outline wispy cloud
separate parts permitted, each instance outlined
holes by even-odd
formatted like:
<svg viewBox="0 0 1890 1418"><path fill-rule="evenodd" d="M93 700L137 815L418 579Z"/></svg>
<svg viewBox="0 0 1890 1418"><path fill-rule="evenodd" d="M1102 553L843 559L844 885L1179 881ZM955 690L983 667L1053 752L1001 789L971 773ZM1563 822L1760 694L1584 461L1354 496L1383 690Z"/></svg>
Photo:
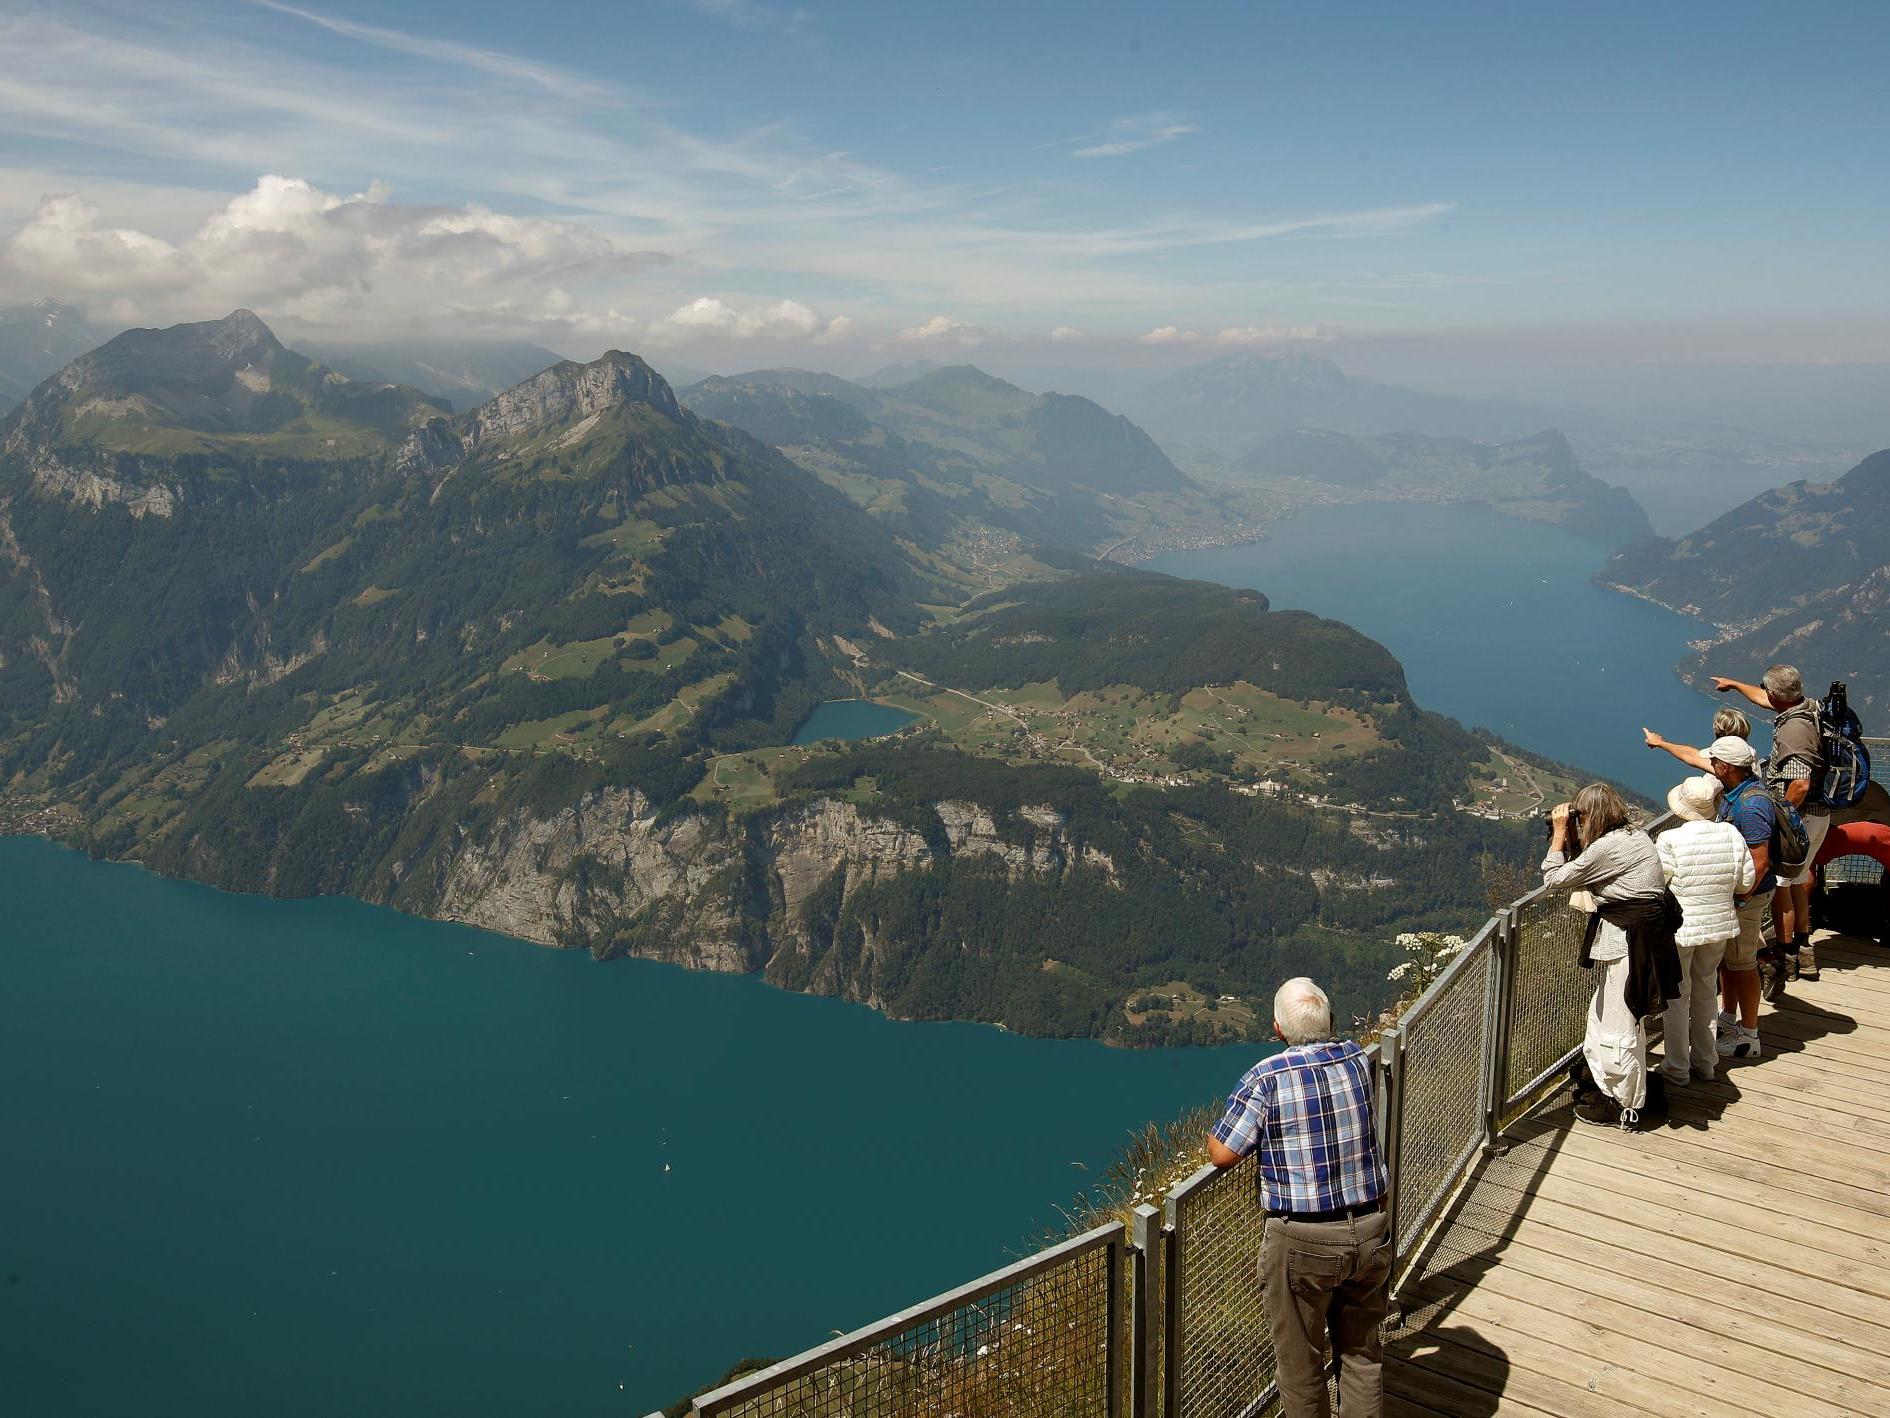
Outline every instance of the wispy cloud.
<svg viewBox="0 0 1890 1418"><path fill-rule="evenodd" d="M1207 326L1214 308L1281 309L1285 288L1261 262L1215 255L1270 241L1396 236L1452 210L1446 201L1313 212L1256 213L1217 193L1202 208L1112 223L1105 204L1079 222L1031 183L972 184L982 165L909 173L808 138L785 120L717 131L676 121L653 94L526 56L344 18L293 0L250 0L247 24L192 27L172 7L100 8L79 24L18 0L0 0L0 126L37 157L0 173L0 244L23 232L0 267L0 295L80 294L131 319L213 314L235 302L313 322L419 317L483 328L508 321L539 339L601 323L663 338L893 339L948 323L905 343L962 341L1020 328L1082 327L1095 340L1171 319ZM1174 141L1165 130L1194 127L1184 115L1148 115L1064 146ZM217 248L204 234L288 197L306 187L308 211L250 228L232 248ZM1194 250L1233 274L1207 279L1180 255ZM404 193L452 191L464 194L451 204L414 205ZM687 320L675 317L705 299L732 313ZM814 321L757 315L787 305L815 313ZM84 151L86 169L62 174L59 161ZM212 252L241 252L219 270ZM1334 290L1302 277L1300 291Z"/></svg>
<svg viewBox="0 0 1890 1418"><path fill-rule="evenodd" d="M523 81L566 99L594 99L617 96L615 90L563 67L549 65L465 44L354 21L275 0L248 0L252 5L309 23L337 35L396 52L470 69L507 80Z"/></svg>
<svg viewBox="0 0 1890 1418"><path fill-rule="evenodd" d="M1097 159L1121 157L1170 143L1201 131L1197 122L1171 114L1153 113L1116 119L1101 132L1070 141L1074 145L1068 156L1074 159Z"/></svg>

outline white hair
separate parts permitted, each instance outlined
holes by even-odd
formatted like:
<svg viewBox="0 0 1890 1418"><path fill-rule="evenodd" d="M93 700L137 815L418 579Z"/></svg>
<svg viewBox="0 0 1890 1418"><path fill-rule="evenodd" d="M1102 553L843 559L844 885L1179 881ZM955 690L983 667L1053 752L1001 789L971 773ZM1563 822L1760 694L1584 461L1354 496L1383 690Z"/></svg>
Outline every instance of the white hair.
<svg viewBox="0 0 1890 1418"><path fill-rule="evenodd" d="M1761 683L1764 689L1777 698L1788 701L1795 701L1803 698L1803 682L1799 671L1796 667L1785 664L1774 664L1764 672Z"/></svg>
<svg viewBox="0 0 1890 1418"><path fill-rule="evenodd" d="M1289 1046L1330 1039L1334 1034L1331 1006L1327 994L1310 978L1299 977L1287 981L1276 992L1274 1003L1274 1022Z"/></svg>

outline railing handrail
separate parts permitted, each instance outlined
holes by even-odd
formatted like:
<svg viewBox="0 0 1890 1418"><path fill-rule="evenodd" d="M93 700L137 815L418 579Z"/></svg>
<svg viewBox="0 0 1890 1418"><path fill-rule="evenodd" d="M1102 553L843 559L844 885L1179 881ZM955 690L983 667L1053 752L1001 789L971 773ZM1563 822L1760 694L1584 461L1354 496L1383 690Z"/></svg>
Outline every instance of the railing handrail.
<svg viewBox="0 0 1890 1418"><path fill-rule="evenodd" d="M1091 1251L1127 1242L1127 1227L1114 1220L940 1294L759 1371L745 1375L693 1399L693 1411L702 1418L709 1418L739 1404L753 1391L796 1379L834 1360L847 1358L873 1345L1017 1285Z"/></svg>

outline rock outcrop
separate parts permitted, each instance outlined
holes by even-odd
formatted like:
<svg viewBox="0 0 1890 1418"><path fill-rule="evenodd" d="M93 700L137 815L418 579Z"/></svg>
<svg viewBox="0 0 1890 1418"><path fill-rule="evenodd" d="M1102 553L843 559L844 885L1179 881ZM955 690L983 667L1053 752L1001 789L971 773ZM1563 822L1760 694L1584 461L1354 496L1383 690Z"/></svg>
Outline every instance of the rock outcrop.
<svg viewBox="0 0 1890 1418"><path fill-rule="evenodd" d="M873 991L871 934L854 969L824 947L813 912L837 877L839 905L863 887L954 858L999 862L1008 876L1060 876L1077 862L1114 877L1114 862L1094 847L1072 848L1060 815L1045 807L1024 807L1010 833L982 806L953 800L934 804L941 831L934 836L840 800L822 799L788 808L745 830L716 817L688 813L666 817L635 789L610 788L544 817L519 812L502 819L479 840L464 839L445 870L443 884L428 913L547 945L588 949L600 956L629 955L724 972L790 973L808 989L884 1007Z"/></svg>

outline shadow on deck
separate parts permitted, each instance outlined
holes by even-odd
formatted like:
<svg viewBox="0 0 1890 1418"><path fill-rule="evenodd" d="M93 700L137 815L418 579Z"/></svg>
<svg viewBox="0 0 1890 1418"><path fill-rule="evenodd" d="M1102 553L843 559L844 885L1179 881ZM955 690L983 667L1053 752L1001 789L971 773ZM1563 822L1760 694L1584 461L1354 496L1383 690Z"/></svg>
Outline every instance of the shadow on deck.
<svg viewBox="0 0 1890 1418"><path fill-rule="evenodd" d="M1822 979L1791 984L1782 1003L1761 1012L1762 1059L1722 1062L1715 1082L1671 1091L1671 1120L1661 1129L1633 1135L1574 1123L1565 1098L1514 1127L1508 1152L1482 1162L1433 1245L1387 1351L1388 1412L1411 1414L1669 1415L1674 1414L1890 1414L1890 967L1890 953L1869 940L1825 934L1817 940Z"/></svg>

